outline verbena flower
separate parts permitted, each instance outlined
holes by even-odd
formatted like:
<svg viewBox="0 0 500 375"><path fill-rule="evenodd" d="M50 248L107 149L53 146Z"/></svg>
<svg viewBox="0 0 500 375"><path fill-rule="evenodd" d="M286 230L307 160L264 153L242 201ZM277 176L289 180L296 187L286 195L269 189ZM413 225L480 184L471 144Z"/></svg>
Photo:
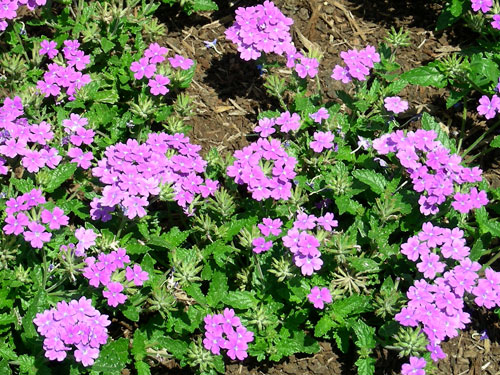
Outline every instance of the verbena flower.
<svg viewBox="0 0 500 375"><path fill-rule="evenodd" d="M314 307L318 309L323 309L324 307L324 303L331 303L332 301L332 297L328 288L324 287L320 289L317 285L311 289L311 290L307 297L311 303L313 303Z"/></svg>
<svg viewBox="0 0 500 375"><path fill-rule="evenodd" d="M486 119L493 119L500 110L500 99L497 95L493 95L490 100L485 94L479 100L480 105L477 108L477 110L480 115L484 115Z"/></svg>
<svg viewBox="0 0 500 375"><path fill-rule="evenodd" d="M168 60L170 64L173 68L181 68L182 70L186 70L190 69L193 65L194 64L193 60L184 57L180 55L176 54L175 57L168 58Z"/></svg>
<svg viewBox="0 0 500 375"><path fill-rule="evenodd" d="M408 102L403 100L398 96L393 96L395 97L386 97L384 100L384 106L386 110L393 112L396 114L406 111L408 108Z"/></svg>
<svg viewBox="0 0 500 375"><path fill-rule="evenodd" d="M344 83L348 83L354 78L360 81L366 80L369 74L370 69L374 67L374 63L380 62L380 55L376 52L375 47L369 45L360 51L354 50L342 51L340 55L346 65L346 68L339 65L335 66L332 72L331 78L342 81Z"/></svg>
<svg viewBox="0 0 500 375"><path fill-rule="evenodd" d="M471 5L472 9L476 12L481 11L482 13L486 13L491 9L493 5L493 1L491 0L471 0Z"/></svg>
<svg viewBox="0 0 500 375"><path fill-rule="evenodd" d="M332 142L334 138L334 135L330 132L332 131L329 131L325 132L316 132L313 134L314 140L310 142L310 148L314 150L317 154L323 151L323 149L331 149L333 148L333 144Z"/></svg>
<svg viewBox="0 0 500 375"><path fill-rule="evenodd" d="M414 357L410 357L410 362L402 365L401 374L404 375L425 375L426 373L424 369L425 369L426 364L426 360L423 358Z"/></svg>
<svg viewBox="0 0 500 375"><path fill-rule="evenodd" d="M92 365L99 355L99 348L108 341L108 331L106 327L111 325L107 315L103 315L91 305L91 301L82 296L79 300L73 300L68 303L64 301L58 302L55 308L37 314L33 322L37 327L37 331L44 337L43 348L45 352L45 356L50 360L63 361L66 357L68 352L74 350L73 354L77 362L81 362L83 366L88 366Z"/></svg>

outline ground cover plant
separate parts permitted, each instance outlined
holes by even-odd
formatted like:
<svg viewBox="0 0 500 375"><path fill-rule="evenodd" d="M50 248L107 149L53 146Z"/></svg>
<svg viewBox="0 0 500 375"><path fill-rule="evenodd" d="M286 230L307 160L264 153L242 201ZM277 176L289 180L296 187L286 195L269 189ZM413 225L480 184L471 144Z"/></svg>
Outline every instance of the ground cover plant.
<svg viewBox="0 0 500 375"><path fill-rule="evenodd" d="M216 10L213 1L165 2L168 6L146 1L37 2L4 0L0 9L2 96L0 123L1 230L0 235L0 366L4 373L121 373L124 368L144 375L159 370L170 359L201 374L224 373L225 365L234 361L277 361L297 353L312 354L320 351L319 340L330 340L344 355L352 357L360 375L375 374L376 348L392 350L402 358L401 374L433 374L435 363L445 357L441 344L471 324L471 309L500 307L500 273L494 268L498 255L500 189L490 188L475 160L500 146L494 118L500 110L498 56L495 25L483 32L475 49L402 73L397 51L409 43L405 30L394 30L376 45L339 49L342 64L322 66L322 52L311 43L299 50L290 32L294 22L270 1L235 8L234 20L221 37L231 41L245 66L257 68L272 106L259 114L246 146L225 155L213 149L205 153L189 137L189 121L197 104L185 91L193 82L197 63L163 43L168 32L158 17L160 9L180 9L187 13ZM410 108L402 93L414 84L449 88L448 106L462 105L461 133L449 135L429 113L403 117ZM487 17L493 6L486 1L454 1L441 16ZM488 129L472 143L463 143L470 108L490 121ZM332 80L343 84L334 101L326 100L318 74L327 69ZM24 7L36 13L19 18ZM207 49L216 48L216 40L205 43ZM129 327L125 336L119 326Z"/></svg>

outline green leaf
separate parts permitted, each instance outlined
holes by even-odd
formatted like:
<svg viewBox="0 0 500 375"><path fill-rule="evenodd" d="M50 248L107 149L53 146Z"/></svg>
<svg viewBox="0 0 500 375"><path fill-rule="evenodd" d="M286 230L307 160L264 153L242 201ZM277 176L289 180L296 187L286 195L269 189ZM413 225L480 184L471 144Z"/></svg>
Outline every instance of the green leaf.
<svg viewBox="0 0 500 375"><path fill-rule="evenodd" d="M357 201L346 196L337 196L339 197L335 197L335 202L337 206L340 215L341 215L346 212L351 214L352 215L356 216L358 215L362 215L364 211L364 207L358 202Z"/></svg>
<svg viewBox="0 0 500 375"><path fill-rule="evenodd" d="M66 164L61 164L54 169L47 172L49 177L48 182L44 190L46 192L51 193L63 184L64 182L72 177L77 168L77 163L68 163Z"/></svg>
<svg viewBox="0 0 500 375"><path fill-rule="evenodd" d="M132 346L131 353L136 361L142 361L145 357L147 353L146 350L146 343L147 337L146 333L143 332L138 329L134 332L134 334Z"/></svg>
<svg viewBox="0 0 500 375"><path fill-rule="evenodd" d="M11 178L10 181L16 188L19 192L23 193L23 194L28 192L35 188L33 181L29 178L23 179Z"/></svg>
<svg viewBox="0 0 500 375"><path fill-rule="evenodd" d="M10 325L10 324L15 322L16 320L16 318L11 314L6 313L2 313L1 315L0 313L0 326L6 325Z"/></svg>
<svg viewBox="0 0 500 375"><path fill-rule="evenodd" d="M493 61L491 57L484 57L476 53L471 60L470 67L472 75L472 79L476 84L480 86L485 83L484 80L488 82L493 82L498 83L498 79L500 72L497 66L496 62Z"/></svg>
<svg viewBox="0 0 500 375"><path fill-rule="evenodd" d="M386 96L391 96L398 95L408 84L408 82L402 79L399 79L389 84L385 89Z"/></svg>
<svg viewBox="0 0 500 375"><path fill-rule="evenodd" d="M172 227L169 232L160 236L151 236L149 243L153 245L158 246L172 250L176 249L179 246L186 240L190 233L189 230L182 231L177 227Z"/></svg>
<svg viewBox="0 0 500 375"><path fill-rule="evenodd" d="M370 357L365 357L367 358L359 358L355 363L358 369L358 375L373 375L375 372L375 364L376 360L375 359Z"/></svg>
<svg viewBox="0 0 500 375"><path fill-rule="evenodd" d="M197 283L190 283L188 286L184 287L184 291L191 297L195 299L197 303L204 304L206 303L206 298L202 291L201 290L201 285Z"/></svg>
<svg viewBox="0 0 500 375"><path fill-rule="evenodd" d="M317 337L322 337L326 335L330 330L332 328L336 325L332 318L328 315L325 315L321 317L321 318L318 322L315 327L314 335Z"/></svg>
<svg viewBox="0 0 500 375"><path fill-rule="evenodd" d="M223 297L222 301L227 305L231 307L243 310L251 309L257 307L258 300L254 296L251 292L247 291L230 291Z"/></svg>
<svg viewBox="0 0 500 375"><path fill-rule="evenodd" d="M481 208L475 210L475 216L477 221L479 225L480 232L481 234L488 233L495 237L500 237L500 223L491 219L488 214L485 208L481 206Z"/></svg>
<svg viewBox="0 0 500 375"><path fill-rule="evenodd" d="M210 11L214 11L218 10L218 6L214 1L210 0L193 0L192 7L193 11L196 12Z"/></svg>
<svg viewBox="0 0 500 375"><path fill-rule="evenodd" d="M219 303L227 292L228 291L227 278L223 272L217 271L212 277L212 279L206 299L208 305L215 308Z"/></svg>
<svg viewBox="0 0 500 375"><path fill-rule="evenodd" d="M4 359L0 361L0 375L11 375L12 373L12 372L9 365L8 361Z"/></svg>
<svg viewBox="0 0 500 375"><path fill-rule="evenodd" d="M269 359L272 361L277 361L284 357L287 357L296 353L305 353L310 354L318 352L320 349L318 342L307 336L305 334L303 331L294 331L291 337L286 337L289 336L289 331L281 329L279 339L276 344L277 353L271 355Z"/></svg>
<svg viewBox="0 0 500 375"><path fill-rule="evenodd" d="M428 113L423 113L421 121L422 129L427 130L434 130L437 134L437 140L441 142L443 146L450 150L451 153L456 153L457 149L456 148L455 142L451 139L449 137L438 122L436 122L434 118Z"/></svg>
<svg viewBox="0 0 500 375"><path fill-rule="evenodd" d="M348 351L350 342L350 337L349 333L347 329L342 328L334 332L333 335L337 346L340 351L345 354Z"/></svg>
<svg viewBox="0 0 500 375"><path fill-rule="evenodd" d="M331 306L332 315L335 320L339 322L343 322L345 318L351 315L357 315L369 311L373 309L371 302L371 297L357 294L353 294L353 295L341 300L335 301Z"/></svg>
<svg viewBox="0 0 500 375"><path fill-rule="evenodd" d="M179 359L183 358L184 354L186 353L188 348L188 344L184 341L162 336L162 337L157 339L160 345L164 348L176 358Z"/></svg>
<svg viewBox="0 0 500 375"><path fill-rule="evenodd" d="M96 102L113 104L118 102L119 98L118 92L117 91L113 89L114 90L104 90L96 92L92 97L92 99Z"/></svg>
<svg viewBox="0 0 500 375"><path fill-rule="evenodd" d="M104 52L107 53L115 47L115 43L111 42L111 41L104 37L101 37L100 40L101 46Z"/></svg>
<svg viewBox="0 0 500 375"><path fill-rule="evenodd" d="M217 240L203 249L202 253L205 258L212 255L215 261L219 267L225 267L227 264L227 262L231 262L230 254L235 253L233 252L238 251L233 247L224 243L220 240Z"/></svg>
<svg viewBox="0 0 500 375"><path fill-rule="evenodd" d="M140 308L131 304L127 304L122 310L123 315L128 319L135 322L138 322L140 317Z"/></svg>
<svg viewBox="0 0 500 375"><path fill-rule="evenodd" d="M38 312L44 309L48 305L47 300L47 295L45 290L40 290L31 301L28 309L22 320L22 325L24 329L23 337L29 339L39 336L33 324L33 320Z"/></svg>
<svg viewBox="0 0 500 375"><path fill-rule="evenodd" d="M372 170L365 169L357 170L353 171L353 176L360 181L366 185L370 186L371 190L380 195L385 191L388 182L383 175L379 173Z"/></svg>
<svg viewBox="0 0 500 375"><path fill-rule="evenodd" d="M439 88L443 88L446 86L447 82L446 78L436 67L427 65L429 66L424 66L415 68L409 71L402 74L401 78L409 82L409 83L424 86L431 86Z"/></svg>
<svg viewBox="0 0 500 375"><path fill-rule="evenodd" d="M436 31L440 31L453 25L459 19L462 14L463 10L463 0L452 0L451 3L447 3L446 7L441 13L438 18L436 26Z"/></svg>
<svg viewBox="0 0 500 375"><path fill-rule="evenodd" d="M112 374L120 375L122 370L130 360L128 349L130 341L124 338L117 339L119 340L109 342L101 348L100 354L91 368L94 371L102 372L107 375L114 375Z"/></svg>
<svg viewBox="0 0 500 375"><path fill-rule="evenodd" d="M356 335L357 339L355 342L356 346L361 349L365 349L369 350L374 349L376 345L375 334L375 328L367 325L364 321L360 320L356 320L352 327Z"/></svg>
<svg viewBox="0 0 500 375"><path fill-rule="evenodd" d="M149 375L151 374L150 367L147 363L140 361L136 361L134 364L135 367L138 375Z"/></svg>
<svg viewBox="0 0 500 375"><path fill-rule="evenodd" d="M495 137L492 141L491 140L490 147L496 148L500 148L500 135L496 136Z"/></svg>

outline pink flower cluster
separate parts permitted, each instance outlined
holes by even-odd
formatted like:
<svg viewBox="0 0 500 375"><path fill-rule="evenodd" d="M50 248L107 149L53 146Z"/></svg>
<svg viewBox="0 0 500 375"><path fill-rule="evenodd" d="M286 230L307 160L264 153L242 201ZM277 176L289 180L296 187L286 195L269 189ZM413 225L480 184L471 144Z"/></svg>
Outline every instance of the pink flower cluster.
<svg viewBox="0 0 500 375"><path fill-rule="evenodd" d="M58 165L62 158L58 153L56 148L49 147L47 143L54 138L54 134L51 129L51 125L44 121L39 124L29 124L27 118L21 117L24 113L23 105L20 98L16 96L14 99L6 98L3 104L0 108L0 128L2 131L0 134L0 174L7 174L6 160L2 157L13 159L21 155L21 163L29 172L34 173L46 166L52 169ZM37 146L42 146L38 149L37 150Z"/></svg>
<svg viewBox="0 0 500 375"><path fill-rule="evenodd" d="M473 11L476 12L480 11L482 13L486 13L490 11L492 9L493 5L493 0L471 0L471 6ZM496 29L500 30L500 14L494 14L492 18L493 18L493 21L491 22L491 26Z"/></svg>
<svg viewBox="0 0 500 375"><path fill-rule="evenodd" d="M313 303L314 307L318 309L324 309L324 303L331 303L332 301L332 297L328 288L324 287L320 289L317 285L311 289L311 290L307 297L311 303Z"/></svg>
<svg viewBox="0 0 500 375"><path fill-rule="evenodd" d="M93 155L91 151L85 152L81 149L81 145L91 145L94 139L95 133L92 129L86 129L85 127L88 123L88 119L76 114L70 114L70 119L63 120L62 123L64 130L68 135L70 144L78 147L71 147L66 154L71 158L71 162L75 162L79 168L87 169L91 166L91 162L93 159Z"/></svg>
<svg viewBox="0 0 500 375"><path fill-rule="evenodd" d="M401 374L402 375L425 375L426 373L425 368L427 363L425 359L423 358L416 357L412 356L411 358L410 356L410 362L402 365Z"/></svg>
<svg viewBox="0 0 500 375"><path fill-rule="evenodd" d="M0 31L5 31L8 25L7 20L14 20L17 16L17 11L21 5L25 5L28 9L33 10L38 6L42 6L46 4L46 0L2 0L0 3Z"/></svg>
<svg viewBox="0 0 500 375"><path fill-rule="evenodd" d="M63 210L56 206L51 211L40 206L39 210L33 210L46 202L41 190L34 189L29 192L22 195L16 198L10 198L6 203L6 207L5 211L7 215L5 220L6 224L3 228L5 234L18 236L22 233L25 240L34 248L42 248L43 244L50 241L52 234L47 231L46 225L52 230L56 230L68 225L69 218L65 215Z"/></svg>
<svg viewBox="0 0 500 375"><path fill-rule="evenodd" d="M40 91L46 97L52 96L56 97L60 95L65 88L70 101L75 99L74 95L80 89L91 81L90 75L81 73L90 62L90 55L86 55L83 51L79 49L80 43L76 40L66 40L64 43L63 53L66 65L64 66L54 63L48 64L48 71L44 73L44 79L37 82L37 87ZM47 54L51 59L59 53L55 48L54 42L42 41L40 54Z"/></svg>
<svg viewBox="0 0 500 375"><path fill-rule="evenodd" d="M296 174L294 170L297 160L293 157L289 156L283 148L279 140L274 139L270 140L260 138L259 140L234 153L236 159L232 165L227 168L227 175L234 178L236 183L240 185L247 184L247 189L252 194L252 198L258 201L269 198L288 200L291 195L291 189L292 185L290 181L294 178Z"/></svg>
<svg viewBox="0 0 500 375"><path fill-rule="evenodd" d="M425 215L437 214L440 205L445 202L448 197L454 194L452 206L461 213L467 213L472 209L486 205L488 201L485 190L479 192L474 187L467 193L454 192L454 184L459 184L480 182L482 171L478 167L470 168L464 167L460 164L462 160L460 156L456 154L450 155L449 151L438 141L436 132L419 129L415 132L411 131L406 134L400 130L394 133L386 134L373 141L373 147L378 153L383 155L393 152L408 172L412 180L414 190L421 193L419 201L421 213Z"/></svg>
<svg viewBox="0 0 500 375"><path fill-rule="evenodd" d="M149 279L148 273L142 270L141 265L135 264L132 269L130 266L125 267L126 264L130 263L130 259L126 253L125 248L120 248L108 254L100 253L97 259L94 257L88 257L84 260L86 266L83 270L83 276L89 280L89 284L97 288L101 285L104 286L103 295L107 300L108 305L115 307L123 303L127 300L127 296L121 292L126 288L130 288L134 286L142 286L144 282ZM125 274L122 272L125 268Z"/></svg>
<svg viewBox="0 0 500 375"><path fill-rule="evenodd" d="M272 246L272 241L266 241L266 237L273 236L279 236L283 230L280 229L283 223L280 219L264 218L262 223L258 224L258 227L263 237L257 237L251 242L254 247L252 251L258 254L269 250Z"/></svg>
<svg viewBox="0 0 500 375"><path fill-rule="evenodd" d="M205 326L205 337L203 341L204 347L216 355L220 355L220 349L226 349L228 358L241 360L245 359L248 355L247 351L249 343L254 340L254 336L253 332L247 330L241 323L240 319L236 316L233 309L225 308L223 314L208 315L204 318Z"/></svg>
<svg viewBox="0 0 500 375"><path fill-rule="evenodd" d="M140 80L144 78L148 78L148 85L150 89L150 93L155 96L168 94L169 90L167 86L170 82L169 77L159 74L155 74L157 70L157 65L165 61L165 56L169 51L166 47L162 47L157 43L153 43L144 51L144 55L139 60L132 63L130 69L134 74L135 79ZM173 68L181 68L182 70L186 70L192 67L194 63L192 60L176 54L175 57L171 57L168 59L170 64Z"/></svg>
<svg viewBox="0 0 500 375"><path fill-rule="evenodd" d="M235 12L235 24L226 30L225 34L227 38L238 46L238 50L242 59L247 61L251 60L255 60L260 57L262 52L267 53L275 53L279 55L288 54L295 50L289 30L294 21L291 18L285 17L277 7L270 0L263 3L252 7L240 7Z"/></svg>
<svg viewBox="0 0 500 375"><path fill-rule="evenodd" d="M92 203L91 217L95 220L99 219L106 221L111 218L110 213L113 207L120 205L129 219L145 216L148 196L160 194L160 185L171 185L175 193L174 199L180 207L186 208L193 200L196 194L200 194L204 198L213 194L217 188L218 182L198 176L205 171L206 162L199 156L200 146L189 143L189 138L179 133L172 135L164 133L150 133L145 143L139 144L135 139L130 139L125 143L120 143L106 148L105 157L98 161L98 166L92 169L93 175L99 177L100 181L106 185L103 190L101 198L95 198Z"/></svg>
<svg viewBox="0 0 500 375"><path fill-rule="evenodd" d="M408 102L404 100L403 100L398 96L394 96L392 97L388 97L384 98L384 106L387 111L390 111L396 114L406 111L408 108Z"/></svg>
<svg viewBox="0 0 500 375"><path fill-rule="evenodd" d="M292 43L292 38L289 31L290 27L293 23L292 19L287 17L275 6L273 2L265 0L264 4L248 7L241 7L236 10L235 24L226 30L225 34L228 39L237 45L237 49L242 59L246 61L258 59L262 53L275 53L281 56L285 54L287 58L287 68L295 68L299 77L304 78L308 76L312 78L316 76L318 72L319 61L314 58L309 58L302 55Z"/></svg>
<svg viewBox="0 0 500 375"><path fill-rule="evenodd" d="M106 343L108 338L108 331L106 327L111 325L107 315L102 314L92 306L91 300L82 297L78 300L73 300L68 303L64 301L58 302L56 307L37 314L33 322L37 327L37 331L44 337L43 348L48 359L60 361L64 360L69 352L74 349L73 354L77 362L81 362L83 366L88 366L92 365L99 355L100 347Z"/></svg>
<svg viewBox="0 0 500 375"><path fill-rule="evenodd" d="M308 232L318 227L322 227L324 230L329 231L338 226L337 220L334 220L334 215L331 213L326 213L324 216L318 217L303 212L298 214L292 228L287 232L286 236L282 236L283 245L289 249L292 253L294 262L297 267L301 268L301 274L310 276L322 267L323 262L320 257L322 253L319 251L320 243L316 237Z"/></svg>
<svg viewBox="0 0 500 375"><path fill-rule="evenodd" d="M310 142L310 148L314 150L317 154L323 151L323 149L332 149L334 145L333 143L332 143L334 139L334 135L330 132L332 131L329 131L325 132L315 132L313 135L314 140Z"/></svg>
<svg viewBox="0 0 500 375"><path fill-rule="evenodd" d="M332 72L331 79L339 80L343 83L348 83L354 78L360 81L366 80L370 73L370 69L374 67L374 63L380 62L380 55L376 52L375 47L369 45L360 51L354 50L342 51L340 55L346 65L346 68L339 65L335 66Z"/></svg>
<svg viewBox="0 0 500 375"><path fill-rule="evenodd" d="M263 118L259 120L259 124L254 129L255 133L259 133L260 137L265 138L276 132L275 125L280 125L280 131L283 133L287 133L291 131L295 132L299 129L301 125L301 121L300 116L296 113L291 114L287 111L279 115L281 116L274 118Z"/></svg>
<svg viewBox="0 0 500 375"><path fill-rule="evenodd" d="M417 262L417 267L424 277L430 280L434 279L433 282L422 279L415 281L414 285L407 291L408 305L394 317L401 325L416 327L421 324L429 342L427 348L431 353L431 358L435 361L446 356L439 345L444 339L458 336L458 329L464 329L466 324L470 322L470 315L464 311L464 296L466 292L474 295L476 304L490 308L500 305L500 273L490 269L486 270L486 278L478 280L478 272L481 268L479 263L471 261L468 257L470 251L463 236L464 232L458 228L451 229L438 227L428 222L423 224L421 232L411 238L401 246L401 252L411 260Z"/></svg>

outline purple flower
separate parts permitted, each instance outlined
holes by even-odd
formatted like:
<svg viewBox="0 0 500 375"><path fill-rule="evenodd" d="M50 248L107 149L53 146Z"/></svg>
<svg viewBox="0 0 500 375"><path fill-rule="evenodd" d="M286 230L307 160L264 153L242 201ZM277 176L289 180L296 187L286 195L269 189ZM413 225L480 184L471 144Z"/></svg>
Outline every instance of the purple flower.
<svg viewBox="0 0 500 375"><path fill-rule="evenodd" d="M86 145L90 145L93 141L95 133L93 130L81 127L76 129L75 134L71 135L70 138L71 143L76 146L80 146L83 144L82 143Z"/></svg>
<svg viewBox="0 0 500 375"><path fill-rule="evenodd" d="M310 294L307 296L310 302L313 303L314 307L318 309L323 309L324 307L324 303L331 303L332 301L332 297L328 288L324 287L320 289L317 285L311 289Z"/></svg>
<svg viewBox="0 0 500 375"><path fill-rule="evenodd" d="M426 373L425 371L426 361L424 358L412 357L410 357L410 361L409 364L404 364L402 365L401 374L404 375L425 375Z"/></svg>
<svg viewBox="0 0 500 375"><path fill-rule="evenodd" d="M323 149L330 149L334 146L332 142L334 138L334 135L329 131L327 132L315 132L313 135L314 139L315 140L310 143L310 148L314 150L317 154L323 151Z"/></svg>
<svg viewBox="0 0 500 375"><path fill-rule="evenodd" d="M127 281L133 281L134 285L137 286L142 286L149 278L149 276L147 272L142 270L141 266L135 263L133 269L129 267L126 268L126 277Z"/></svg>
<svg viewBox="0 0 500 375"><path fill-rule="evenodd" d="M275 120L273 119L267 118L263 118L259 120L259 125L254 128L255 133L260 133L260 137L266 138L267 137L272 134L276 131L273 127L275 124Z"/></svg>
<svg viewBox="0 0 500 375"><path fill-rule="evenodd" d="M71 158L71 162L73 162L77 164L77 166L83 169L88 169L91 165L91 160L93 160L93 156L92 152L88 152L84 153L80 148L76 147L75 147L68 150L67 155Z"/></svg>
<svg viewBox="0 0 500 375"><path fill-rule="evenodd" d="M296 266L301 268L301 273L305 276L309 276L320 269L323 263L319 256L307 256L300 254L296 254L294 257L294 262Z"/></svg>
<svg viewBox="0 0 500 375"><path fill-rule="evenodd" d="M333 228L338 226L338 221L334 220L334 216L333 213L326 213L325 215L317 218L317 225L321 226L324 230L331 231Z"/></svg>
<svg viewBox="0 0 500 375"><path fill-rule="evenodd" d="M170 79L168 77L160 75L161 74L156 74L154 78L155 79L150 79L148 82L148 86L150 87L150 91L152 95L158 96L159 95L163 95L167 94L170 90L165 86L170 83Z"/></svg>
<svg viewBox="0 0 500 375"><path fill-rule="evenodd" d="M303 230L314 229L316 225L317 218L313 215L309 215L303 212L302 212L298 214L293 226L295 228Z"/></svg>
<svg viewBox="0 0 500 375"><path fill-rule="evenodd" d="M118 306L118 304L122 304L127 300L127 296L122 293L123 289L124 289L122 284L118 282L111 282L107 284L107 290L103 290L103 295L107 300L108 305L114 307Z"/></svg>
<svg viewBox="0 0 500 375"><path fill-rule="evenodd" d="M191 68L194 64L193 60L192 60L188 58L184 58L183 56L176 54L175 57L168 58L170 64L173 68L177 68L179 67L183 70L187 70Z"/></svg>
<svg viewBox="0 0 500 375"><path fill-rule="evenodd" d="M348 68L343 67L339 65L336 65L333 70L332 73L331 78L338 80L345 84L351 81L352 79L351 74L350 76Z"/></svg>
<svg viewBox="0 0 500 375"><path fill-rule="evenodd" d="M491 99L491 100L485 95L483 95L479 100L480 105L477 108L477 110L480 115L484 115L486 119L491 119L495 117L497 112L500 111L500 99L497 95L493 95Z"/></svg>
<svg viewBox="0 0 500 375"><path fill-rule="evenodd" d="M271 234L275 236L278 236L281 232L282 221L278 218L279 219L264 218L261 224L258 224L258 228L259 228L263 236L268 236Z"/></svg>
<svg viewBox="0 0 500 375"><path fill-rule="evenodd" d="M314 58L309 58L304 57L300 58L300 63L295 64L295 69L297 73L300 78L305 78L308 76L312 78L316 76L318 72L319 62L318 60Z"/></svg>
<svg viewBox="0 0 500 375"><path fill-rule="evenodd" d="M295 131L299 129L301 125L301 121L300 116L296 113L292 113L294 114L290 115L290 112L286 111L287 112L281 113L279 117L275 119L275 123L279 125L280 125L280 131L283 133L287 133L290 131Z"/></svg>
<svg viewBox="0 0 500 375"><path fill-rule="evenodd" d="M41 212L41 219L43 224L49 224L49 228L55 230L53 229L58 229L62 226L68 225L69 220L68 216L64 215L64 211L58 207L55 207L52 212L46 209Z"/></svg>
<svg viewBox="0 0 500 375"><path fill-rule="evenodd" d="M493 16L493 21L491 22L491 26L496 29L499 30L500 30L500 14L496 14L494 15ZM498 85L497 87L497 92L498 90Z"/></svg>
<svg viewBox="0 0 500 375"><path fill-rule="evenodd" d="M153 43L149 45L149 46L144 52L144 57L149 58L151 63L154 64L160 63L164 61L165 57L164 56L168 53L168 49L164 47L162 47L157 43Z"/></svg>
<svg viewBox="0 0 500 375"><path fill-rule="evenodd" d="M75 252L77 256L81 256L86 252L84 251L90 248L90 247L95 245L95 239L97 238L97 234L91 229L86 229L81 227L74 231L76 232L74 234L79 241L76 248L76 252Z"/></svg>
<svg viewBox="0 0 500 375"><path fill-rule="evenodd" d="M486 13L492 8L493 4L492 0L471 0L471 6L473 10L473 11L477 12L477 11L481 10L482 13Z"/></svg>
<svg viewBox="0 0 500 375"><path fill-rule="evenodd" d="M70 119L66 119L61 122L64 127L65 132L69 134L74 132L75 134L78 129L83 128L88 124L88 119L77 114L72 113L71 115L70 113Z"/></svg>
<svg viewBox="0 0 500 375"><path fill-rule="evenodd" d="M408 108L408 102L403 100L399 97L397 96L393 96L395 97L386 97L384 100L384 106L386 110L391 111L397 114L406 111Z"/></svg>
<svg viewBox="0 0 500 375"><path fill-rule="evenodd" d="M44 226L36 222L28 222L28 230L23 232L23 236L25 240L30 242L31 246L34 248L42 248L44 243L50 241L52 234L47 232Z"/></svg>
<svg viewBox="0 0 500 375"><path fill-rule="evenodd" d="M309 115L310 118L314 120L314 122L321 124L322 120L327 120L330 116L327 110L323 107L321 107L317 112L310 114Z"/></svg>
<svg viewBox="0 0 500 375"><path fill-rule="evenodd" d="M24 228L29 224L29 219L24 213L20 213L16 216L12 215L8 215L5 220L7 224L3 227L4 233L8 235L13 234L16 236L24 232Z"/></svg>
<svg viewBox="0 0 500 375"><path fill-rule="evenodd" d="M134 76L135 79L142 79L143 77L150 78L153 76L156 70L156 65L151 63L150 64L149 58L146 57L142 57L137 63L137 61L132 63L130 69L131 71L135 73Z"/></svg>
<svg viewBox="0 0 500 375"><path fill-rule="evenodd" d="M436 273L440 273L444 271L445 264L439 261L440 257L436 254L430 253L429 254L425 254L421 256L421 262L417 264L418 270L424 274L424 277L431 279L435 278Z"/></svg>
<svg viewBox="0 0 500 375"><path fill-rule="evenodd" d="M264 252L268 251L272 246L272 241L268 241L266 242L264 237L258 237L254 239L253 239L252 243L253 247L253 252L258 254Z"/></svg>
<svg viewBox="0 0 500 375"><path fill-rule="evenodd" d="M42 56L46 54L47 54L49 58L53 59L58 53L58 50L56 49L57 45L57 42L53 41L43 40L40 44L41 49L40 47L39 54Z"/></svg>

